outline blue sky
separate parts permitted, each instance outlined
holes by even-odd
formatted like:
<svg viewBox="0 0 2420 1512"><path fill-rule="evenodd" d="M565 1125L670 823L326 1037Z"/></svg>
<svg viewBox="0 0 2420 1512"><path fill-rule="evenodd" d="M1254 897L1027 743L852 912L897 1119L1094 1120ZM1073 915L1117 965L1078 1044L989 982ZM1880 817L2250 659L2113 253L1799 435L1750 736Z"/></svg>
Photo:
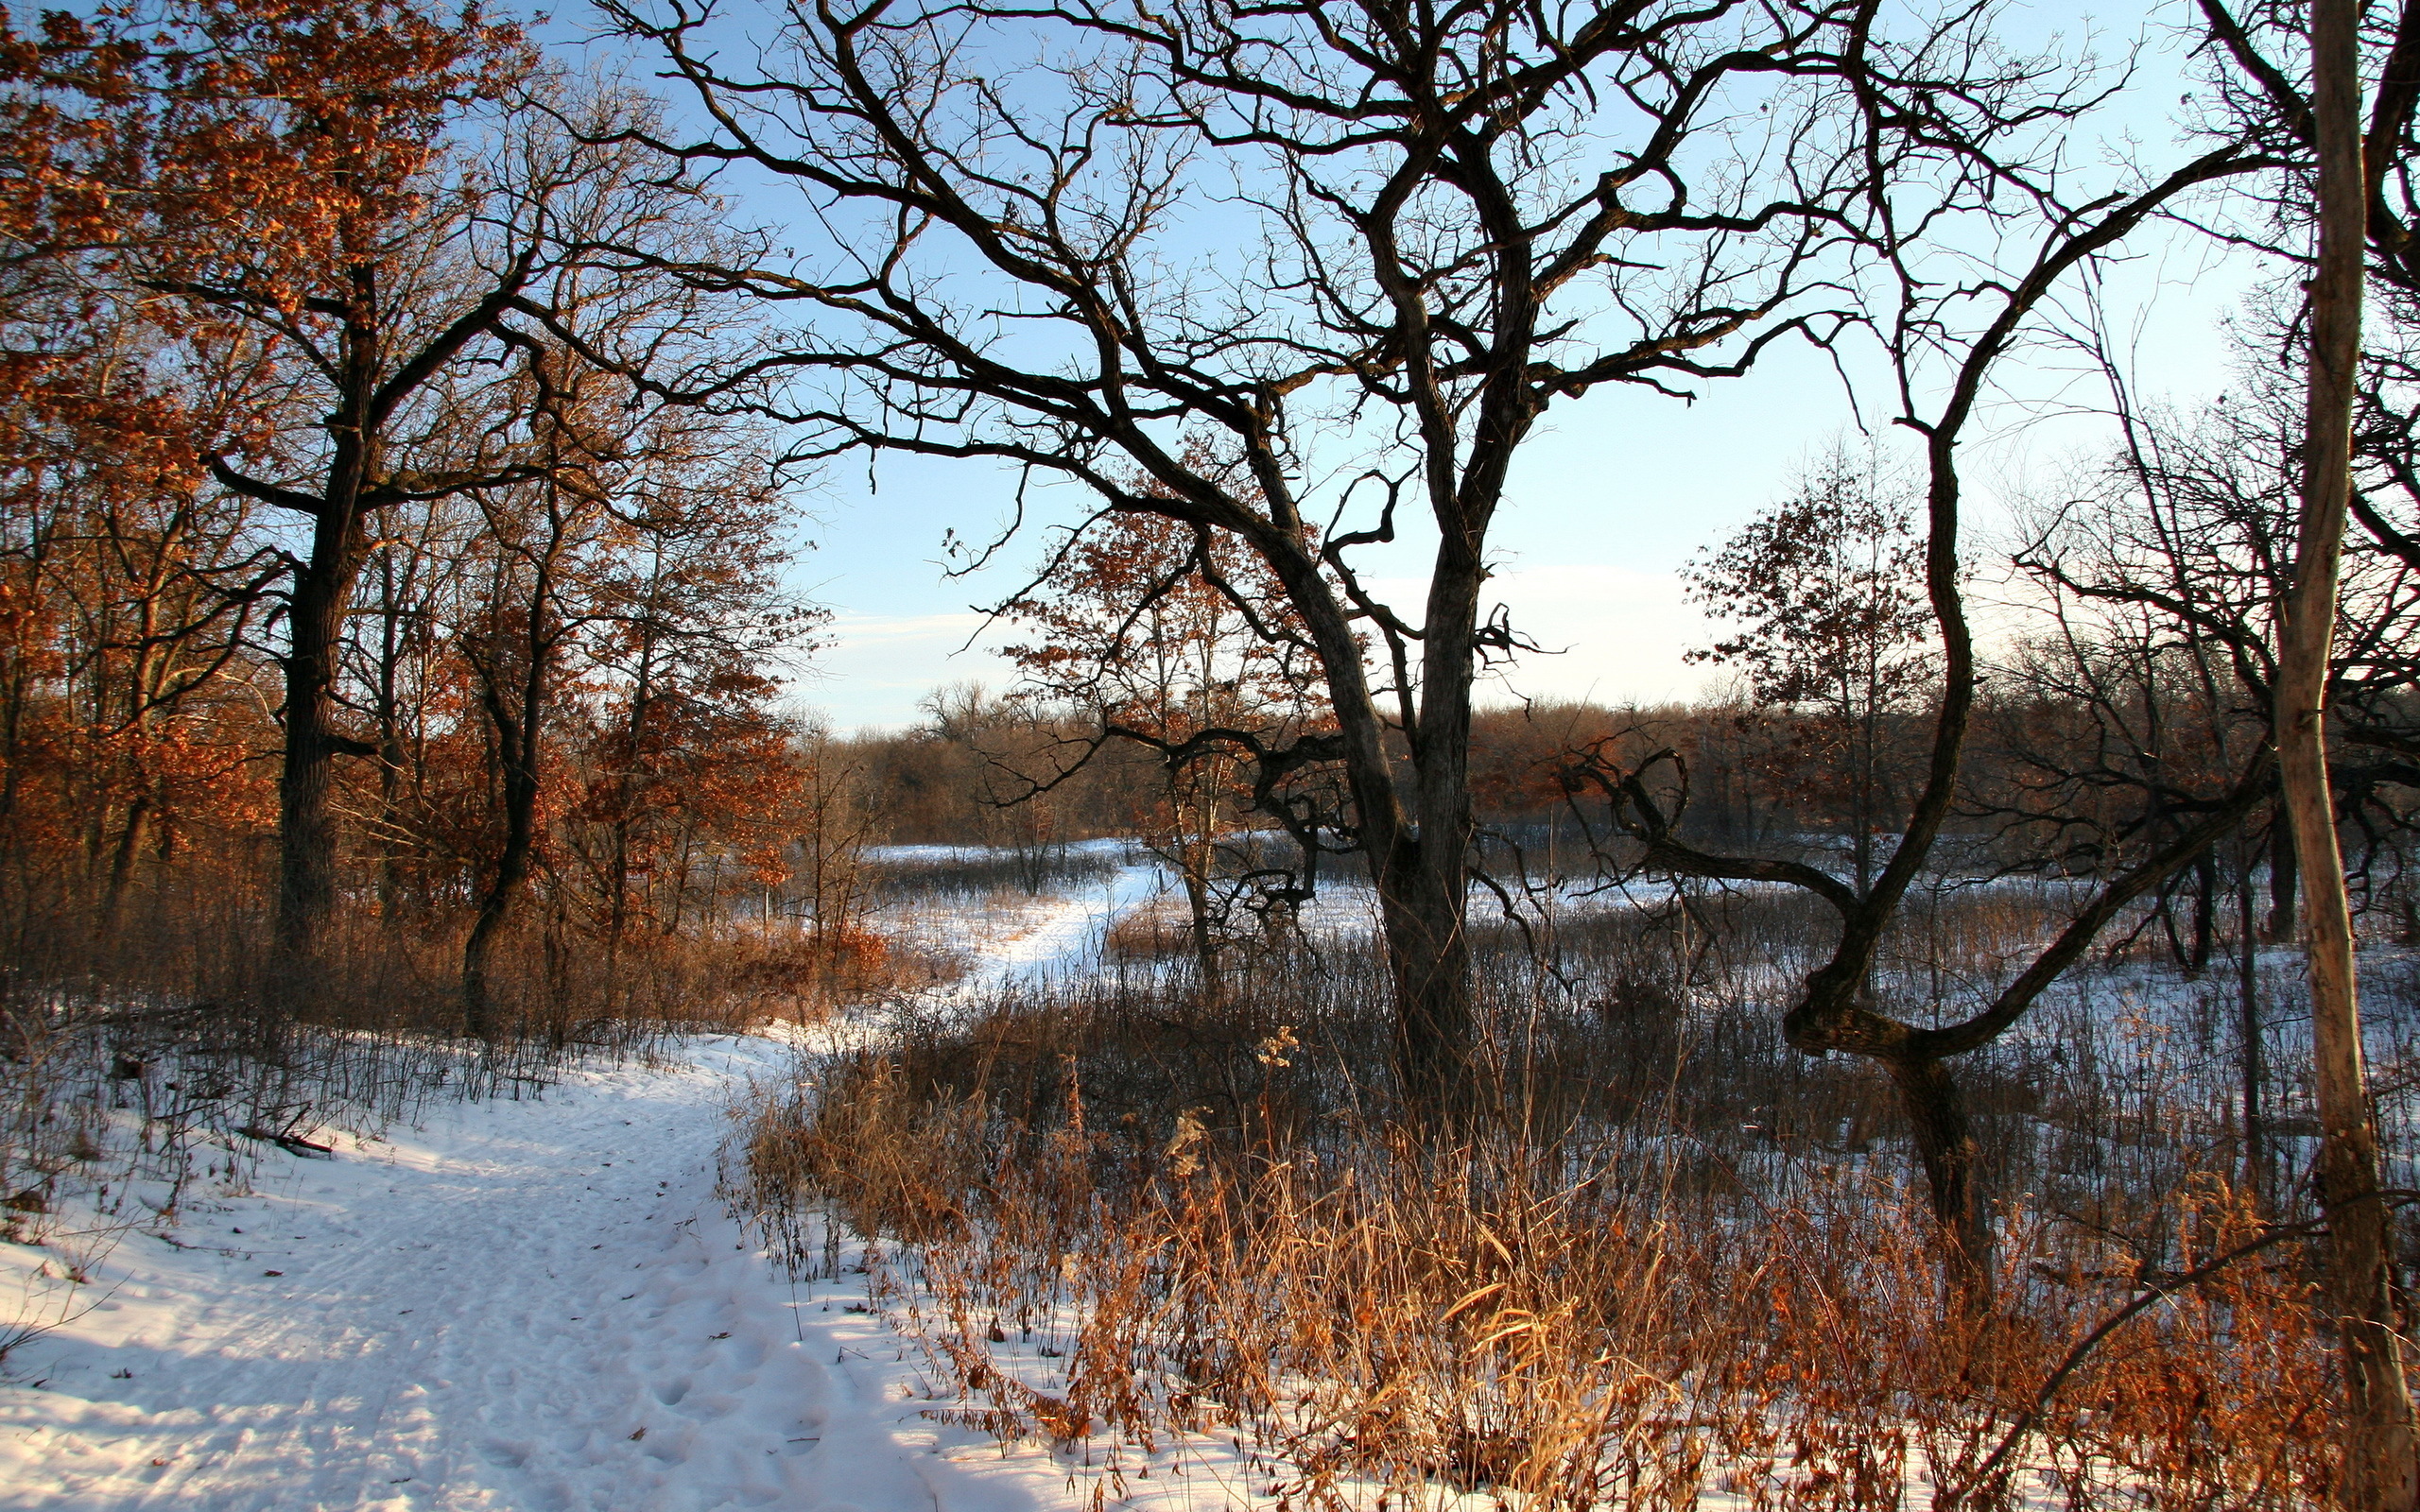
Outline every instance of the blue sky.
<svg viewBox="0 0 2420 1512"><path fill-rule="evenodd" d="M1853 424L1854 409L1830 361L1806 348L1776 348L1751 377L1708 385L1693 404L1641 390L1607 391L1550 413L1515 472L1494 539L1497 591L1519 628L1557 654L1527 657L1493 693L1500 700L1522 695L1649 702L1698 693L1709 675L1682 659L1711 631L1684 600L1676 572L1694 551L1720 541L1787 490L1794 469ZM799 586L836 615L828 643L796 684L795 700L842 728L909 723L926 692L944 682L1006 680L977 608L1012 591L1046 549L1047 528L1081 517L1084 502L1063 489L1028 494L1026 529L986 571L952 579L942 569L944 535L986 540L1011 512L1015 477L991 465L891 455L870 477L863 458L838 462L802 498L814 545L796 569ZM2133 333L2140 394L2192 404L2224 384L2230 358L2219 324L2239 303L2253 271L2179 229L2137 238L2135 257L2109 276L2105 303L2113 327ZM1966 452L1977 559L1988 571L1991 541L2013 506L2104 445L2096 385L2069 374L2031 371ZM2106 141L2138 140L2149 162L2170 161L2178 81L2173 52L2158 52L2097 125ZM1416 606L1417 552L1364 570ZM2012 26L2044 31L2080 22L2066 6L2014 7ZM743 211L777 222L786 212L781 194L746 198ZM1865 400L1869 421L1891 413L1878 390Z"/></svg>

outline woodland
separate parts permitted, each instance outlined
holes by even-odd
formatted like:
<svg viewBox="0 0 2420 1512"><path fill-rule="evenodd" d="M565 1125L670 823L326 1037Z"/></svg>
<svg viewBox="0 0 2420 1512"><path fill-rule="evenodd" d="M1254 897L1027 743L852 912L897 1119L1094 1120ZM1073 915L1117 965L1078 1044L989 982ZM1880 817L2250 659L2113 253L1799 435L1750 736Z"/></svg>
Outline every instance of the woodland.
<svg viewBox="0 0 2420 1512"><path fill-rule="evenodd" d="M325 1154L325 1135L668 1056L702 1035L786 1035L796 1055L735 1113L717 1192L794 1281L861 1275L953 1427L1057 1456L1072 1505L1165 1497L1192 1452L1238 1466L1221 1507L2420 1508L2411 1335L2420 1165L2420 3L2168 0L2083 21L2053 7L1867 0L768 4L612 0L551 17L404 0L144 0L0 17L0 1165L8 1248L57 1254L60 1216L140 1187L163 1224L240 1148ZM1558 502L1523 469L1551 429L1692 401L1812 352L1841 428L1683 569L1704 693L1648 706L1518 696L1541 645L1497 574L1503 518L1663 509L1609 459L1593 498ZM1000 650L899 729L842 730L814 713L818 657L842 629L802 583L828 480L905 460L1016 498L1000 533L954 496L908 498L959 567L1026 563L990 614ZM2154 264L2239 276L2219 376L2130 337ZM978 922L1149 884L1077 960L1021 975L984 970ZM0 1326L0 1362L51 1325Z"/></svg>

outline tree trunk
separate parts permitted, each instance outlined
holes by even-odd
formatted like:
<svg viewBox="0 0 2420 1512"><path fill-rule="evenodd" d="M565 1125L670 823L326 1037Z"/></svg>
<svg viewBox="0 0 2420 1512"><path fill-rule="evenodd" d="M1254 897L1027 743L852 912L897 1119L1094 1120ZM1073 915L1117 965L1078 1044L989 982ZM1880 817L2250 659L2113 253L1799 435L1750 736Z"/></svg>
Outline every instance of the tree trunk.
<svg viewBox="0 0 2420 1512"><path fill-rule="evenodd" d="M337 731L336 680L345 610L360 560L360 521L353 503L330 497L320 515L310 559L298 571L287 615L289 642L285 667L284 759L280 781L280 869L276 944L288 987L303 988L316 967L336 895L337 835L332 802L336 758L352 745Z"/></svg>
<svg viewBox="0 0 2420 1512"><path fill-rule="evenodd" d="M2192 944L2187 974L2197 978L2207 972L2214 948L2216 933L2217 869L2213 857L2206 851L2195 864L2194 878L2195 885Z"/></svg>
<svg viewBox="0 0 2420 1512"><path fill-rule="evenodd" d="M535 850L537 808L541 788L540 738L544 693L544 660L532 636L532 662L526 673L518 714L507 707L503 691L490 682L482 697L498 736L505 833L494 875L484 896L463 953L462 984L466 1028L477 1039L493 1040L498 1029L490 980L493 947L507 926L531 873Z"/></svg>
<svg viewBox="0 0 2420 1512"><path fill-rule="evenodd" d="M2270 908L2261 933L2264 941L2273 944L2290 943L2296 936L2298 883L2297 870L2297 850L2290 816L2281 806L2273 816L2270 837L2269 876Z"/></svg>
<svg viewBox="0 0 2420 1512"><path fill-rule="evenodd" d="M1886 1064L1898 1090L1927 1184L1930 1206L1944 1242L1945 1273L1959 1306L1979 1311L1991 1306L1995 1277L1992 1230L1981 1191L1980 1150L1962 1095L1945 1059L1886 1060Z"/></svg>
<svg viewBox="0 0 2420 1512"><path fill-rule="evenodd" d="M101 929L104 938L113 938L122 926L125 898L132 881L137 860L150 836L155 806L148 777L145 778L146 788L131 800L115 848L108 879L102 912Z"/></svg>
<svg viewBox="0 0 2420 1512"><path fill-rule="evenodd" d="M1407 815L1388 749L1387 728L1364 673L1358 627L1333 596L1313 556L1290 540L1267 556L1316 641L1338 725L1356 838L1376 889L1395 1010L1395 1071L1407 1120L1443 1133L1465 1126L1477 1104L1466 915L1469 850L1473 833L1468 783L1470 701L1480 568L1475 553L1441 545L1424 629L1419 723L1402 731L1412 754L1417 790L1416 823Z"/></svg>
<svg viewBox="0 0 2420 1512"><path fill-rule="evenodd" d="M2301 876L2321 1138L2317 1187L2329 1231L2327 1291L2344 1360L2342 1504L2358 1512L2409 1512L2420 1499L2412 1405L2405 1380L2392 1289L2390 1216L2380 1190L2377 1132L2370 1113L2355 972L2354 936L2326 767L2325 717L2343 525L2350 491L2350 424L2359 355L2365 207L2360 130L2359 0L2312 0L2311 20L2314 130L2319 168L2317 266L2309 285L2311 337L2305 473L2293 587L2275 687L2274 734Z"/></svg>
<svg viewBox="0 0 2420 1512"><path fill-rule="evenodd" d="M1180 869L1189 912L1189 928L1199 973L1201 1004L1205 1008L1215 1010L1223 1005L1219 954L1210 918L1207 846L1198 848L1189 845L1184 847L1185 859Z"/></svg>
<svg viewBox="0 0 2420 1512"><path fill-rule="evenodd" d="M1397 1001L1398 1054L1409 1106L1435 1126L1449 1130L1466 1125L1479 1103L1477 1024L1472 1001L1467 918L1471 852L1476 832L1469 787L1471 695L1482 569L1476 548L1479 525L1460 541L1450 534L1440 546L1425 609L1419 727L1408 734L1415 762L1417 838L1393 846L1391 885L1382 885L1382 909Z"/></svg>
<svg viewBox="0 0 2420 1512"><path fill-rule="evenodd" d="M1397 1069L1406 1104L1421 1121L1445 1132L1462 1126L1476 1108L1471 1051L1474 1030L1469 984L1469 949L1461 876L1453 877L1450 891L1436 868L1419 853L1419 848L1380 883L1381 921L1395 1000Z"/></svg>
<svg viewBox="0 0 2420 1512"><path fill-rule="evenodd" d="M332 801L335 758L356 746L337 730L339 647L352 593L364 558L362 499L374 465L373 417L379 342L371 316L377 306L374 269L354 269L352 312L342 342L343 373L337 413L326 425L333 446L324 490L317 504L310 557L297 568L287 609L288 647L285 661L284 757L280 782L280 871L275 941L283 993L307 994L318 972L326 922L335 908L337 838Z"/></svg>
<svg viewBox="0 0 2420 1512"><path fill-rule="evenodd" d="M616 774L611 846L608 945L609 974L618 980L620 954L628 923L632 864L631 854L633 807L646 719L652 697L654 636L650 626L643 626L638 665L634 676L626 720L620 770Z"/></svg>
<svg viewBox="0 0 2420 1512"><path fill-rule="evenodd" d="M2239 841L2238 988L2242 1061L2241 1067L2242 1182L2259 1213L2268 1211L2268 1159L2265 1135L2263 1040L2258 1005L2258 938L2250 843Z"/></svg>

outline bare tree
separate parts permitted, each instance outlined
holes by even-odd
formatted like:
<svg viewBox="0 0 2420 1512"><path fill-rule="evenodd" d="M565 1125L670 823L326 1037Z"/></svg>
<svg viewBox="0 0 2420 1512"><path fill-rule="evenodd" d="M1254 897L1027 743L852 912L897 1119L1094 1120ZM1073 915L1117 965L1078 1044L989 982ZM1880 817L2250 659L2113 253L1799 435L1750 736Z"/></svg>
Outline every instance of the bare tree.
<svg viewBox="0 0 2420 1512"><path fill-rule="evenodd" d="M2343 533L2352 484L2351 435L2360 361L2367 189L2361 138L2359 0L2312 0L2310 133L2317 160L2317 252L2309 290L2308 410L2294 579L2279 659L2273 723L2285 803L2291 816L2305 892L2306 939L2321 1137L2317 1184L2329 1228L2329 1289L2344 1353L2347 1400L2342 1500L2351 1508L2403 1512L2420 1503L2420 1441L2405 1375L2392 1274L2391 1223L2379 1176L2377 1135L2370 1106L2355 970L2355 938L2327 768L2325 700L2331 666Z"/></svg>
<svg viewBox="0 0 2420 1512"><path fill-rule="evenodd" d="M1848 1052L1879 1061L1898 1088L1941 1228L1950 1280L1973 1304L1987 1299L1991 1283L1992 1222L1980 1190L1982 1155L1951 1063L2006 1033L2112 919L2225 834L2268 794L2268 752L2251 757L2222 801L2173 838L2104 881L2044 951L1960 1021L1924 1025L1897 1016L1865 990L1877 952L1959 804L1980 679L1961 576L1962 482L1958 456L2002 362L2035 332L2052 294L2151 219L2181 205L2199 189L2274 163L2231 139L2161 175L2137 177L2081 204L2058 194L2064 129L2089 102L2081 82L2044 96L1942 89L1924 54L1862 72L1859 84L1878 151L1896 144L1892 173L1876 179L1878 200L1937 163L1959 180L1928 218L1969 222L1994 251L1985 267L1966 267L1953 235L1910 233L1896 199L1875 211L1895 293L1883 295L1880 328L1897 378L1896 421L1923 438L1925 456L1925 582L1942 678L1922 777L1898 826L1899 841L1869 887L1858 888L1802 861L1704 851L1677 831L1687 784L1672 751L1634 762L1610 742L1570 770L1574 791L1603 800L1603 820L1632 846L1625 858L1668 874L1784 883L1826 901L1840 920L1830 955L1808 975L1783 1022L1789 1042L1810 1053Z"/></svg>
<svg viewBox="0 0 2420 1512"><path fill-rule="evenodd" d="M2227 65L2217 76L2231 126L2263 133L2289 168L2262 185L2273 250L2307 279L2308 396L2293 581L2279 655L2273 726L2302 878L2322 1143L2317 1183L2330 1232L2329 1296L2345 1355L2347 1400L2342 1498L2348 1506L2405 1511L2420 1503L2420 1440L2397 1334L2390 1268L2391 1223L2381 1192L2376 1126L2369 1108L2354 964L2355 940L2328 769L2328 712L2344 524L2355 499L2353 429L2360 394L2363 283L2373 279L2407 322L2420 307L2420 242L2415 242L2414 116L2420 113L2420 8L2405 6L2374 32L2379 80L2364 103L2364 8L2355 0L2312 0L2308 7L2255 8L2241 16L2220 0L2200 0L2209 36ZM2392 550L2399 533L2368 507L2359 510L2363 526Z"/></svg>
<svg viewBox="0 0 2420 1512"><path fill-rule="evenodd" d="M894 450L996 462L1086 487L1109 510L1158 515L1239 542L1282 584L1323 672L1337 729L1277 747L1233 742L1266 768L1339 762L1352 799L1347 834L1376 882L1396 1005L1398 1071L1407 1103L1449 1119L1478 1096L1465 914L1472 845L1468 735L1476 666L1518 643L1508 623L1484 618L1489 538L1513 461L1547 410L1620 384L1668 391L1743 370L1781 338L1829 339L1843 319L1821 296L1867 163L1840 127L1841 58L1865 46L1873 15L1863 4L1606 6L1557 12L1505 0L1437 10L1383 3L985 6L887 0L843 9L780 8L765 72L730 72L711 46L706 8L611 4L625 32L659 45L712 128L662 148L687 163L742 163L794 184L821 247L793 264L689 268L690 277L811 312L815 323L745 373L795 378L784 417L812 429L803 451ZM1417 541L1428 553L1418 609L1381 603L1354 568L1367 547ZM998 60L1041 54L1005 80Z"/></svg>

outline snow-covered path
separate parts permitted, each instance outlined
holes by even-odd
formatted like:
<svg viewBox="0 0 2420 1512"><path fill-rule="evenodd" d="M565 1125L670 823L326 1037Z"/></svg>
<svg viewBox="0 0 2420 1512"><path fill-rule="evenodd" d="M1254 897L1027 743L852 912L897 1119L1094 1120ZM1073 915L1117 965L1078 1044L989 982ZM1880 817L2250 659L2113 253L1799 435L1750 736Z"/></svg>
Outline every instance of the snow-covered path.
<svg viewBox="0 0 2420 1512"><path fill-rule="evenodd" d="M1035 910L1016 935L988 944L975 969L956 986L960 994L976 994L1015 981L1035 981L1097 961L1107 933L1118 918L1151 902L1170 883L1167 874L1157 862L1128 863L1099 882L1078 887L1071 895Z"/></svg>
<svg viewBox="0 0 2420 1512"><path fill-rule="evenodd" d="M254 1195L203 1201L179 1226L129 1236L95 1279L104 1306L19 1352L0 1397L0 1506L48 1509L492 1508L596 1511L780 1506L839 1512L1030 1512L1057 1482L924 1418L911 1358L847 1284L794 1289L778 1279L714 1196L714 1154L730 1093L782 1057L771 1040L693 1041L683 1067L574 1073L541 1099L434 1108L425 1130L397 1128L384 1143L341 1143L335 1160L269 1159Z"/></svg>
<svg viewBox="0 0 2420 1512"><path fill-rule="evenodd" d="M333 1160L267 1154L249 1192L191 1187L176 1222L150 1222L123 1237L78 1294L98 1305L11 1355L0 1389L0 1508L119 1512L123 1509L655 1512L762 1505L845 1512L1052 1512L1074 1505L1062 1468L1040 1450L1005 1454L987 1435L937 1422L917 1356L865 1302L861 1277L795 1288L781 1278L714 1193L727 1108L752 1079L781 1074L792 1052L771 1038L686 1040L670 1064L573 1071L529 1100L431 1104L422 1127L396 1126L373 1143L340 1139ZM1041 910L1020 932L978 946L977 981L1045 972L1095 957L1110 922L1160 889L1156 867L1132 865ZM28 1271L64 1259L59 1251L0 1243L0 1313Z"/></svg>

